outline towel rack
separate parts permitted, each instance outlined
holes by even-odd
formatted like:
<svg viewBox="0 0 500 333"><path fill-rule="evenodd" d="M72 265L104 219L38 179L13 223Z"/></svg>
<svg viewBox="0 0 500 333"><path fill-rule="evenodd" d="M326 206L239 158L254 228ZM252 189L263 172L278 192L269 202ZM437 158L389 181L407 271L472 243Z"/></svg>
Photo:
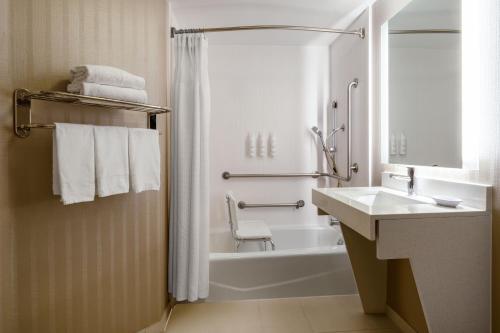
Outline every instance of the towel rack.
<svg viewBox="0 0 500 333"><path fill-rule="evenodd" d="M171 111L169 108L158 106L118 100L106 98L82 95L56 91L32 91L25 89L15 89L13 96L14 101L13 116L14 121L13 125L15 134L21 138L27 138L30 134L31 129L37 128L48 129L56 128L54 124L44 124L32 123L31 118L31 100L38 100L67 103L72 104L123 110L129 111L142 112L147 114L147 128L156 129L156 115L166 113ZM19 119L25 119L26 122L23 122Z"/></svg>
<svg viewBox="0 0 500 333"><path fill-rule="evenodd" d="M251 208L276 207L294 207L297 209L301 208L305 206L305 202L302 200L300 200L294 203L280 203L260 204L249 204L243 201L238 202L238 206L240 209Z"/></svg>

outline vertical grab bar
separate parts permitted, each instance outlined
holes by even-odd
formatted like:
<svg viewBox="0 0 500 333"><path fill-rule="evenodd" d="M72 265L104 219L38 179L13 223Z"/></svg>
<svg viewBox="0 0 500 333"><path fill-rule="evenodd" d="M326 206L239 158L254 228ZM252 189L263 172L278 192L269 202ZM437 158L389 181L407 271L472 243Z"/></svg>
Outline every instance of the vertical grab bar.
<svg viewBox="0 0 500 333"><path fill-rule="evenodd" d="M352 159L352 129L351 125L352 119L352 88L357 88L359 80L356 78L349 83L347 91L347 114L348 112L347 119L347 128L348 132L347 149L348 153L347 160L347 164L348 176L344 180L349 182L352 178L352 173L358 171L358 165L355 163L351 165Z"/></svg>
<svg viewBox="0 0 500 333"><path fill-rule="evenodd" d="M351 130L352 114L352 88L357 88L358 84L358 79L356 78L349 83L347 90L347 120L346 122L347 140L346 146L347 150L347 176L345 177L333 174L329 175L330 177L344 181L351 181L353 172L358 173L358 167L357 163L351 164L352 158L352 134Z"/></svg>
<svg viewBox="0 0 500 333"><path fill-rule="evenodd" d="M347 139L346 148L347 146L347 176L345 177L332 172L330 173L321 173L317 172L313 173L296 173L256 174L232 174L226 170L221 176L225 179L245 177L309 177L316 178L324 176L348 182L352 179L353 172L358 173L358 164L356 163L351 164L352 160L352 134L351 130L352 116L352 88L357 88L358 84L358 79L356 78L349 83L347 90L347 119L346 123ZM333 103L333 108L337 108L336 102ZM343 125L339 128L343 130Z"/></svg>

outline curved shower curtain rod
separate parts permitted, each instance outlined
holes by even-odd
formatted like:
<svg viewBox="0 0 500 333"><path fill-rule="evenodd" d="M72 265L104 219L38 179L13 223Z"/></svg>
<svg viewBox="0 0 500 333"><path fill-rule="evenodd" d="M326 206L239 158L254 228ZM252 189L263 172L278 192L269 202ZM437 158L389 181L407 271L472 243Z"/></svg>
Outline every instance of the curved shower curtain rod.
<svg viewBox="0 0 500 333"><path fill-rule="evenodd" d="M323 32L330 33L347 34L356 35L363 39L365 36L365 29L361 28L357 30L351 30L335 29L315 27L300 26L286 25L250 25L246 26L236 26L226 27L206 28L184 29L177 29L174 27L171 28L171 39L177 34L197 33L220 32L232 31L251 30L293 30L302 31Z"/></svg>

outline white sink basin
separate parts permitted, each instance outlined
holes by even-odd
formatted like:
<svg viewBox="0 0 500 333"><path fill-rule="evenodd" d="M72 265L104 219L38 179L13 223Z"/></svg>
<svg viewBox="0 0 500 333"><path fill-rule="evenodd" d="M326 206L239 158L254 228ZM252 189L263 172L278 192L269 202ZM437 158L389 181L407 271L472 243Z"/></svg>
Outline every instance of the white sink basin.
<svg viewBox="0 0 500 333"><path fill-rule="evenodd" d="M408 196L406 192L398 191L383 187L352 187L350 188L329 188L313 189L312 200L317 207L331 215L339 218L341 222L370 240L375 240L376 236L376 221L383 219L403 219L427 217L448 217L451 215L465 215L477 212L481 210L473 208L462 206L455 208L449 208L436 205L431 198L419 196Z"/></svg>
<svg viewBox="0 0 500 333"><path fill-rule="evenodd" d="M362 204L369 206L384 206L405 205L420 204L424 204L429 203L418 199L407 196L403 194L397 195L384 190L380 188L358 188L351 188L342 192L342 196L343 195Z"/></svg>

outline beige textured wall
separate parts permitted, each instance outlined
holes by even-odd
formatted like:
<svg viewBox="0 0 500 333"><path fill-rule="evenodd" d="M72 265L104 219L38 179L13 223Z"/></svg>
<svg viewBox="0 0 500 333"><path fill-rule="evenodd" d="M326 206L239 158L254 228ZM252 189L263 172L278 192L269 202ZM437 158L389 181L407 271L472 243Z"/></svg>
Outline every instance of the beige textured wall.
<svg viewBox="0 0 500 333"><path fill-rule="evenodd" d="M134 332L160 319L166 304L166 162L162 169L162 191L113 196L88 203L64 206L51 193L51 130L35 130L27 140L13 136L11 95L14 88L45 89L63 89L69 68L76 64L91 63L114 65L146 77L150 101L155 104L167 105L167 9L165 0L0 0L0 332ZM48 122L59 121L144 127L145 117L125 113L40 102L34 105L34 121ZM160 116L159 125L162 131L162 152L166 157L167 125L166 116Z"/></svg>

